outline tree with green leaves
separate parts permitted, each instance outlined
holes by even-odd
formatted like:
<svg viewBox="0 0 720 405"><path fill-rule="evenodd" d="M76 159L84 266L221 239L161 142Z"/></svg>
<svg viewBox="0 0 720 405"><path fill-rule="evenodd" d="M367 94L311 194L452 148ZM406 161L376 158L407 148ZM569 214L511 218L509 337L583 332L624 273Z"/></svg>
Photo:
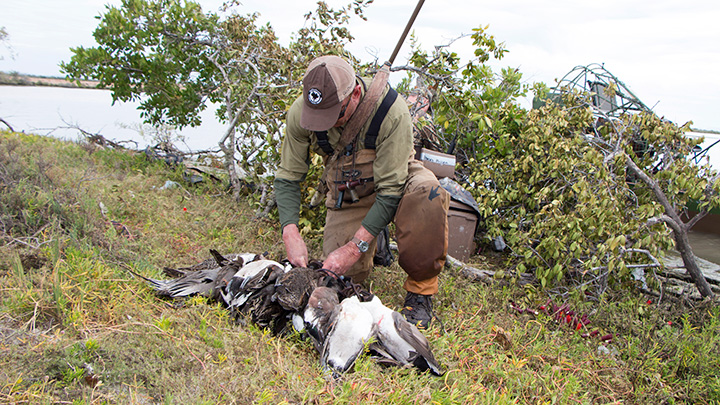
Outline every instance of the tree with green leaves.
<svg viewBox="0 0 720 405"><path fill-rule="evenodd" d="M100 86L111 89L113 101L139 101L141 113L146 122L155 125L169 124L179 128L200 125L200 113L211 105L217 105L217 117L228 126L226 132L218 135L230 181L237 197L241 189L241 174L236 165L236 161L253 182L265 184L265 175L273 172L279 149L279 134L285 111L299 91L299 74L315 54L330 50L338 53L352 37L342 25L346 24L351 13L362 15L362 10L369 1L357 0L339 10L330 9L322 1L318 5L318 12L306 15L311 27L300 31L299 36L289 48L281 46L270 26L257 26L257 14L241 15L231 10L239 5L239 1L229 1L225 6L226 17L204 12L200 5L191 1L163 0L123 0L119 7L108 6L93 34L99 46L91 48L74 47L72 60L60 65L69 78L97 80Z"/></svg>
<svg viewBox="0 0 720 405"><path fill-rule="evenodd" d="M712 295L709 285L698 268L686 232L712 208L720 206L720 182L709 166L698 166L690 160L692 148L700 142L684 136L687 126L680 127L665 121L648 111L641 114L624 114L620 118L608 117L591 103L593 94L582 94L566 89L561 103L549 103L542 109L527 111L518 106L517 99L528 90L517 70L508 68L496 75L486 63L492 58L500 60L507 50L480 27L472 35L476 59L463 63L449 47L436 47L432 55L415 48L408 70L421 75L434 94L434 121L429 124L438 127L439 147L457 156L459 180L477 199L483 217L480 228L481 239L488 242L495 237L503 237L510 248L509 264L514 273L533 273L542 287L548 288L568 280L583 291L593 288L599 295L608 287L608 283L633 285L630 281L644 278L645 271L655 272L662 266L656 258L674 247L680 252L686 267L702 296ZM699 205L700 213L687 222L680 218L691 200ZM542 98L548 92L543 84L537 84L534 90Z"/></svg>
<svg viewBox="0 0 720 405"><path fill-rule="evenodd" d="M503 236L512 250L512 261L518 272L533 271L544 288L570 277L583 292L594 286L597 293L604 292L609 280L620 284L643 278L645 270L657 271L662 266L655 258L674 247L680 251L688 271L702 296L712 295L709 285L698 268L687 240L687 232L696 219L684 224L680 218L690 199L698 201L705 211L720 204L718 176L707 167L695 166L689 159L692 147L700 141L683 136L686 129L664 121L651 113L627 114L618 119L604 119L592 105L588 94L566 93L562 104L550 103L541 109L530 111L518 131L499 134L484 154L475 155L469 162L469 181L486 218L484 225L488 236Z"/></svg>

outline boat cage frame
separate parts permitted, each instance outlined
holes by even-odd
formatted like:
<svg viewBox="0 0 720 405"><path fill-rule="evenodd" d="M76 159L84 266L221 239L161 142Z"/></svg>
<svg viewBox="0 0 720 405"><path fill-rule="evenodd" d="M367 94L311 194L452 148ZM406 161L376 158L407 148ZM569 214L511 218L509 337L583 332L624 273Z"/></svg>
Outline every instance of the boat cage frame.
<svg viewBox="0 0 720 405"><path fill-rule="evenodd" d="M590 95L590 100L596 111L607 118L616 118L627 113L652 112L650 108L646 105L620 80L606 69L603 64L594 63L584 66L576 66L561 79L555 87L551 88L546 98L540 99L536 97L533 101L533 108L539 108L543 106L547 99L557 102L561 102L562 94L568 91L579 91ZM696 147L691 158L698 164L711 148L720 145L720 140L704 148ZM706 131L695 130L694 132L702 133Z"/></svg>
<svg viewBox="0 0 720 405"><path fill-rule="evenodd" d="M560 101L561 94L570 90L575 90L589 94L593 105L601 112L608 117L618 117L629 112L651 111L627 86L601 64L594 63L584 66L577 66L567 73L550 92L547 98L551 99L556 102ZM545 104L545 100L535 98L533 102L533 108L539 108Z"/></svg>

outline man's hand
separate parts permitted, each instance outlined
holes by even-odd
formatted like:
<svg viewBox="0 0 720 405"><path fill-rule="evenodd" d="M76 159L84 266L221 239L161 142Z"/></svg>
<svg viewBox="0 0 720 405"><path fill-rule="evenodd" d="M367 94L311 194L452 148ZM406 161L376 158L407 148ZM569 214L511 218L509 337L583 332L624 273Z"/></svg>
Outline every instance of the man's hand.
<svg viewBox="0 0 720 405"><path fill-rule="evenodd" d="M323 268L330 270L339 276L345 274L360 258L362 254L359 250L357 245L352 240L330 253L323 263ZM355 238L368 242L372 241L373 237L362 225L354 235Z"/></svg>
<svg viewBox="0 0 720 405"><path fill-rule="evenodd" d="M298 267L307 267L308 259L308 251L305 243L300 234L299 230L295 224L289 224L283 228L282 235L287 254L287 257L291 264Z"/></svg>
<svg viewBox="0 0 720 405"><path fill-rule="evenodd" d="M323 268L331 271L339 276L344 274L358 261L361 256L361 254L356 245L352 242L349 242L330 253L323 263Z"/></svg>

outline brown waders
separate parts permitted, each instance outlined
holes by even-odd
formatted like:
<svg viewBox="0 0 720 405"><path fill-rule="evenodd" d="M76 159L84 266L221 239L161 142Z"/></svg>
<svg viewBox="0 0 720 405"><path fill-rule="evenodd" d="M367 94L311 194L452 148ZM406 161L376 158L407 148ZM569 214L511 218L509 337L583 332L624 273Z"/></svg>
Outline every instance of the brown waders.
<svg viewBox="0 0 720 405"><path fill-rule="evenodd" d="M432 295L438 292L438 276L446 260L448 234L447 213L450 201L449 195L440 185L435 175L418 161L412 159L408 164L408 176L403 195L394 219L399 255L399 264L408 275L403 287L410 292L423 295ZM323 255L327 257L334 250L350 241L375 200L375 194L361 195L359 201L355 203L345 201L340 209L334 209L337 196L337 188L330 184L326 202L328 208L324 232ZM367 278L373 266L373 258L376 248L376 239L372 240L370 248L346 274L356 282L362 282ZM352 164L354 169L362 170L362 176L372 176L372 160L374 160L374 150L360 150ZM333 178L337 167L327 167L329 178ZM372 182L365 185L372 191ZM337 164L346 170L341 161Z"/></svg>

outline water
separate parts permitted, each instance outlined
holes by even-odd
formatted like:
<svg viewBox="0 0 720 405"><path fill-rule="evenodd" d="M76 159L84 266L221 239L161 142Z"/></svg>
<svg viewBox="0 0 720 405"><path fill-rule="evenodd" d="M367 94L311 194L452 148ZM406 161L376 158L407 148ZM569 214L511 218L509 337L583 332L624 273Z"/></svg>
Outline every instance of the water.
<svg viewBox="0 0 720 405"><path fill-rule="evenodd" d="M691 231L688 235L693 251L697 256L716 264L720 268L720 235L707 233L695 232Z"/></svg>
<svg viewBox="0 0 720 405"><path fill-rule="evenodd" d="M106 139L116 141L132 140L138 143L138 149L153 144L152 139L144 139L138 129L142 123L137 102L121 103L112 104L111 92L107 90L30 86L0 86L0 117L9 123L15 131L57 136L62 139L75 140L83 137L78 130L67 127L76 126L90 133L103 135ZM202 115L202 125L195 128L186 128L178 132L185 140L186 145L176 144L180 149L190 151L216 149L219 141L227 128L214 117L214 108L209 107ZM0 124L0 128L5 129L5 125Z"/></svg>

